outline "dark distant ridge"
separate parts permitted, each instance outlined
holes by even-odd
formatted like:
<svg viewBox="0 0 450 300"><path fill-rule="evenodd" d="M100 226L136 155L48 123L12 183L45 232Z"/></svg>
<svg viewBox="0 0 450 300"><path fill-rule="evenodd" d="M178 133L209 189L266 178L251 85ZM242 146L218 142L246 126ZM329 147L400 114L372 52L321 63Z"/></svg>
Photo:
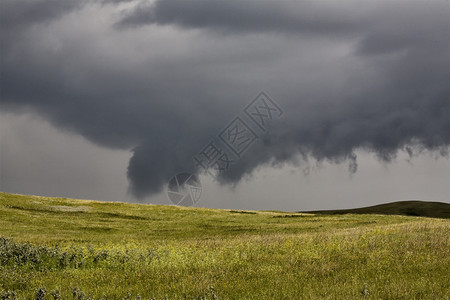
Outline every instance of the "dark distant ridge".
<svg viewBox="0 0 450 300"><path fill-rule="evenodd" d="M399 201L395 202L389 203L366 207L352 209L330 210L308 211L302 211L306 213L323 214L329 214L333 215L338 214L370 214L393 215L418 216L422 217L445 218L450 218L450 204L441 202L415 201Z"/></svg>

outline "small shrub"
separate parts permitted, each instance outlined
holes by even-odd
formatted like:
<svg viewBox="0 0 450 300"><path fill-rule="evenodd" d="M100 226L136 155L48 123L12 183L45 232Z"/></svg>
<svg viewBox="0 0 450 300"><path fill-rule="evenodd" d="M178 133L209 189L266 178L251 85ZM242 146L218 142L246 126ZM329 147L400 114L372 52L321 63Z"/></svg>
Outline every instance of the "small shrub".
<svg viewBox="0 0 450 300"><path fill-rule="evenodd" d="M9 291L10 290L6 291L2 291L0 294L0 299L3 300L16 300L17 298L16 293L13 291Z"/></svg>
<svg viewBox="0 0 450 300"><path fill-rule="evenodd" d="M45 298L45 296L47 292L45 288L41 288L36 292L35 299L36 300L44 300Z"/></svg>

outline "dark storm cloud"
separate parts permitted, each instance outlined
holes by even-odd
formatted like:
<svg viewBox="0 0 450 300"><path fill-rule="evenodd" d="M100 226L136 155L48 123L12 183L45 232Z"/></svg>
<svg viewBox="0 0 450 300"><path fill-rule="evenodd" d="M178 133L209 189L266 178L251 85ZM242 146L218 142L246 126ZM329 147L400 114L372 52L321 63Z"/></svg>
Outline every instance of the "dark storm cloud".
<svg viewBox="0 0 450 300"><path fill-rule="evenodd" d="M222 31L240 32L281 31L296 32L300 31L326 34L337 33L347 33L354 30L357 23L351 11L324 7L324 3L320 4L316 1L291 1L249 0L245 1L233 0L222 1L218 0L158 0L154 2L143 1L135 8L130 11L117 25L122 28L133 27L152 24L163 25L175 25L185 28L204 28ZM331 6L336 4L327 3Z"/></svg>
<svg viewBox="0 0 450 300"><path fill-rule="evenodd" d="M58 18L78 8L80 8L90 1L83 0L6 0L1 1L0 22L2 30L8 30L21 28L32 25L53 20ZM113 3L128 2L132 0L93 0L92 3Z"/></svg>
<svg viewBox="0 0 450 300"><path fill-rule="evenodd" d="M132 149L133 153L127 172L133 194L140 197L159 192L169 178L179 172L194 172L193 156L229 122L263 88L283 107L285 114L238 160L220 178L221 182L236 183L262 165L294 163L300 158L340 163L348 161L350 173L357 170L355 150L364 149L387 161L392 160L400 149L413 154L422 150L436 150L447 156L450 143L450 70L449 3L444 1L428 4L421 1L382 1L363 7L355 1L342 2L294 1L189 1L162 0L150 5L138 4L120 21L121 8L113 13L102 6L106 1L2 1L7 11L2 32L2 107L6 109L33 108L59 128L78 133L95 143L109 148ZM70 12L76 14L77 23L66 15ZM120 1L107 1L113 6ZM279 31L291 34L279 36ZM296 32L308 34L297 37Z"/></svg>
<svg viewBox="0 0 450 300"><path fill-rule="evenodd" d="M4 47L12 46L15 40L19 39L23 31L31 28L37 25L47 24L50 22L62 17L67 14L81 8L88 3L113 4L117 4L123 2L128 2L133 0L45 0L3 0L0 4L0 30L2 42L0 48L2 52L7 50Z"/></svg>
<svg viewBox="0 0 450 300"><path fill-rule="evenodd" d="M61 0L31 0L25 1L5 0L1 2L0 22L3 30L11 30L11 28L19 28L34 25L32 24L43 22L60 17L69 11L81 6L81 1Z"/></svg>

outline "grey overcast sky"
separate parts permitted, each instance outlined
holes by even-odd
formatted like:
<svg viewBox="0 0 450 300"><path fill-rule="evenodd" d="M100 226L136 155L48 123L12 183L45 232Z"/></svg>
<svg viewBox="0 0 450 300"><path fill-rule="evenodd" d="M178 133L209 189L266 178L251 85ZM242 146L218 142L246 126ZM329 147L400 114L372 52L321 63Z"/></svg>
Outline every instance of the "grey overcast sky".
<svg viewBox="0 0 450 300"><path fill-rule="evenodd" d="M0 191L8 192L104 200L167 204L166 183L175 173L186 172L199 174L204 190L198 206L229 208L299 210L353 207L410 199L450 202L450 2L446 0L382 0L378 1L344 0L155 0L1 0ZM206 157L203 152L212 140L223 155L219 165L224 168L215 179L202 171L192 157ZM263 90L273 101L257 98L245 113L244 109Z"/></svg>

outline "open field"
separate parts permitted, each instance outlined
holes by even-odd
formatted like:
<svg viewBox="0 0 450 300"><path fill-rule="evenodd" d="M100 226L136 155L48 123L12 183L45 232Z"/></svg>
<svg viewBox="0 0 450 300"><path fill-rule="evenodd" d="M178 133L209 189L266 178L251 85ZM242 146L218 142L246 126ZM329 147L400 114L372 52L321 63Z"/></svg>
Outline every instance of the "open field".
<svg viewBox="0 0 450 300"><path fill-rule="evenodd" d="M3 299L21 298L34 299L131 299L140 298L171 299L450 299L450 220L396 215L354 214L335 215L256 211L241 211L103 202L6 194L0 193L0 292Z"/></svg>

